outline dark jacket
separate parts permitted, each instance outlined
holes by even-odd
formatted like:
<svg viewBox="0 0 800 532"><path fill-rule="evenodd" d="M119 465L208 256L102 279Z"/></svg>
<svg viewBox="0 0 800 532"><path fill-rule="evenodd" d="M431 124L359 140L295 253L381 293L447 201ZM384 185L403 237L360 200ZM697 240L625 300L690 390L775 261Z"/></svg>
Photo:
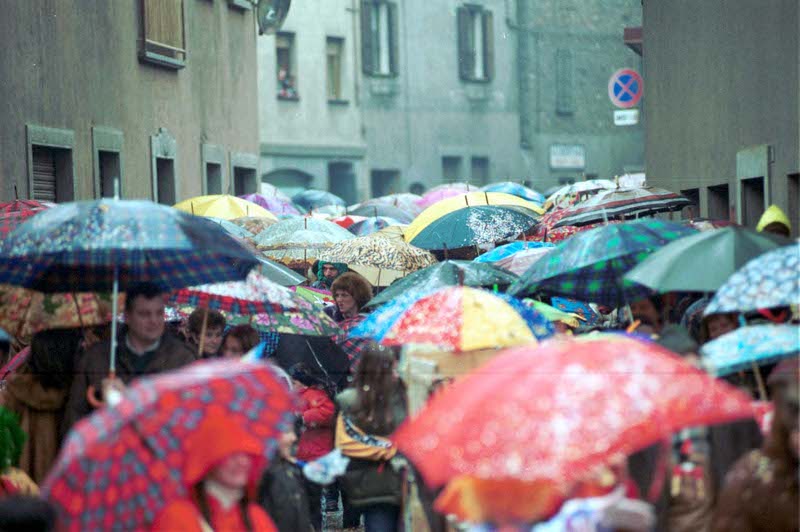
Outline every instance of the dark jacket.
<svg viewBox="0 0 800 532"><path fill-rule="evenodd" d="M90 413L92 409L86 398L87 389L91 385L99 392L102 380L109 375L109 366L110 340L94 345L79 358L76 364L75 373L66 409L64 422L65 432L71 428L78 420ZM149 361L141 371L137 371L134 365L137 355L131 352L126 345L124 333L121 333L117 346L116 376L127 385L138 377L177 369L195 361L195 355L185 343L169 333L165 333Z"/></svg>
<svg viewBox="0 0 800 532"><path fill-rule="evenodd" d="M299 467L282 458L277 457L270 465L263 475L258 494L258 502L268 513L280 532L304 532L312 530L310 518L310 508L304 484L304 478Z"/></svg>

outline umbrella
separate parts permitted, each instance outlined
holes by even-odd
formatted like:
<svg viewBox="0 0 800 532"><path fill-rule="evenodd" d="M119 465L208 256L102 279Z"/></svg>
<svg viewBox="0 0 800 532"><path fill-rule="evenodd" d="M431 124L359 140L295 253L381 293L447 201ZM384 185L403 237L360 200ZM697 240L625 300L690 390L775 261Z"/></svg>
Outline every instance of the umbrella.
<svg viewBox="0 0 800 532"><path fill-rule="evenodd" d="M0 203L0 214L4 215L16 213L36 212L54 207L57 204L45 201L23 199L23 200L17 199L13 201Z"/></svg>
<svg viewBox="0 0 800 532"><path fill-rule="evenodd" d="M343 332L343 334L334 339L336 343L346 354L348 358L351 370L354 370L356 365L360 359L362 352L368 347L372 340L365 338L358 338L349 336L350 331L364 321L368 317L364 314L360 314L355 317L346 319L340 322L339 325Z"/></svg>
<svg viewBox="0 0 800 532"><path fill-rule="evenodd" d="M581 196L588 196L602 190L613 190L618 187L613 181L601 179L594 179L579 182L561 187L550 195L545 204L545 208L555 207L560 209L568 207L576 202Z"/></svg>
<svg viewBox="0 0 800 532"><path fill-rule="evenodd" d="M560 310L554 307L542 302L530 299L526 299L522 301L531 307L547 319L554 322L559 321L573 328L579 327L581 321L587 321L583 317L575 313L571 313Z"/></svg>
<svg viewBox="0 0 800 532"><path fill-rule="evenodd" d="M260 187L261 191L261 195L268 198L276 198L286 202L291 203L291 198L279 188L274 185L270 183L262 182Z"/></svg>
<svg viewBox="0 0 800 532"><path fill-rule="evenodd" d="M218 224L233 237L245 239L251 239L256 235L243 227L225 219L207 216L204 217Z"/></svg>
<svg viewBox="0 0 800 532"><path fill-rule="evenodd" d="M750 230L740 226L731 226L713 231L702 232L674 241L655 251L626 275L625 279L648 287L661 293L677 291L715 292L738 269L748 261L768 251L790 243L787 239Z"/></svg>
<svg viewBox="0 0 800 532"><path fill-rule="evenodd" d="M353 234L332 222L309 217L282 220L258 234L255 240L257 244L265 246L281 245L291 243L331 243L354 238ZM308 235L317 235L317 238L308 238Z"/></svg>
<svg viewBox="0 0 800 532"><path fill-rule="evenodd" d="M253 269L270 281L286 287L292 287L306 282L306 278L281 264L261 256L258 257L259 264Z"/></svg>
<svg viewBox="0 0 800 532"><path fill-rule="evenodd" d="M480 187L463 183L451 183L437 186L426 192L416 203L419 208L425 209L443 200L457 196L479 191Z"/></svg>
<svg viewBox="0 0 800 532"><path fill-rule="evenodd" d="M599 334L544 342L538 346L527 346L506 350L475 371L436 394L416 417L406 421L391 438L416 466L429 486L437 487L463 475L485 479L551 483L565 491L600 466L667 438L680 428L739 420L753 415L749 396L691 366L660 346L621 335Z"/></svg>
<svg viewBox="0 0 800 532"><path fill-rule="evenodd" d="M297 194L292 197L292 201L299 206L307 211L316 210L322 207L333 205L345 207L347 204L343 199L327 191L312 189L308 189Z"/></svg>
<svg viewBox="0 0 800 532"><path fill-rule="evenodd" d="M350 332L351 337L367 337L385 345L421 344L456 352L472 351L517 345L536 341L536 334L546 337L553 333L552 325L545 319L519 302L513 302L512 298L504 298L490 292L469 287L447 287L417 299L415 294L409 294L381 307L368 316L366 320Z"/></svg>
<svg viewBox="0 0 800 532"><path fill-rule="evenodd" d="M394 299L412 294L417 299L430 294L442 288L459 285L477 287L507 286L515 280L516 276L494 266L470 261L448 260L427 267L410 274L404 278L397 281L379 293L369 302L367 306L376 306L388 303Z"/></svg>
<svg viewBox="0 0 800 532"><path fill-rule="evenodd" d="M261 217L241 217L230 220L230 222L244 229L256 237L258 235L268 228L277 223L277 220Z"/></svg>
<svg viewBox="0 0 800 532"><path fill-rule="evenodd" d="M89 327L110 323L112 306L110 293L45 293L13 286L0 285L0 327L25 344L29 344L32 336L38 332L51 329Z"/></svg>
<svg viewBox="0 0 800 532"><path fill-rule="evenodd" d="M751 370L753 365L760 366L771 364L785 358L797 355L800 350L800 326L784 324L780 325L766 324L748 326L739 328L703 345L701 351L704 366L713 374L719 376L724 376L743 370Z"/></svg>
<svg viewBox="0 0 800 532"><path fill-rule="evenodd" d="M205 216L221 218L229 220L245 216L258 216L273 219L277 219L275 215L258 205L235 196L220 194L194 197L178 203L173 206L176 209L199 216Z"/></svg>
<svg viewBox="0 0 800 532"><path fill-rule="evenodd" d="M322 380L340 388L346 385L350 369L349 357L331 337L314 337L291 334L281 334L276 350L267 357L273 359L276 363L287 371L296 364L302 364L311 372Z"/></svg>
<svg viewBox="0 0 800 532"><path fill-rule="evenodd" d="M494 263L509 258L522 251L532 249L551 248L555 247L554 244L548 243L515 241L504 245L499 246L475 258L473 262L486 263Z"/></svg>
<svg viewBox="0 0 800 532"><path fill-rule="evenodd" d="M401 240L405 242L405 231L408 226L402 225L398 225L396 226L389 226L385 228L381 229L374 233L364 236L377 237L393 240Z"/></svg>
<svg viewBox="0 0 800 532"><path fill-rule="evenodd" d="M393 205L374 202L374 203L368 201L356 208L350 211L350 214L368 217L382 217L396 220L402 224L410 224L413 220L415 215Z"/></svg>
<svg viewBox="0 0 800 532"><path fill-rule="evenodd" d="M66 203L45 211L17 228L0 246L0 282L50 292L55 288L62 291L112 291L112 317L117 315L117 297L120 282L124 286L133 281L149 281L171 289L197 284L243 278L258 262L255 256L230 236L217 224L203 218L189 215L174 209L147 201L105 199L93 201ZM116 337L116 320L112 320L111 371L115 369Z"/></svg>
<svg viewBox="0 0 800 532"><path fill-rule="evenodd" d="M661 212L666 212L676 210L691 204L690 200L680 194L656 187L643 187L645 188L605 190L600 192L588 199L578 203L566 209L565 215L556 223L554 227L573 225L581 225L621 217L641 217Z"/></svg>
<svg viewBox="0 0 800 532"><path fill-rule="evenodd" d="M282 194L279 196L271 196L254 193L240 196L238 197L242 199L258 205L268 211L275 215L300 215L301 213L288 197Z"/></svg>
<svg viewBox="0 0 800 532"><path fill-rule="evenodd" d="M513 255L495 262L496 266L502 268L511 272L518 276L523 275L526 271L530 269L533 264L540 260L553 250L554 246L547 246L545 247L533 248L521 251Z"/></svg>
<svg viewBox="0 0 800 532"><path fill-rule="evenodd" d="M418 203L422 198L421 196L410 193L396 193L368 200L361 205L384 204L391 205L400 209L414 216L418 215L423 210Z"/></svg>
<svg viewBox="0 0 800 532"><path fill-rule="evenodd" d="M248 437L258 442L263 459L268 460L276 448L279 435L291 426L291 413L296 403L277 372L266 364L225 360L197 362L183 369L162 375L140 379L124 392L121 402L115 406L101 409L78 423L68 436L57 461L43 486L43 496L58 509L60 528L66 530L147 530L164 505L178 498L191 498L184 485L184 472L187 467L185 445L196 435L205 435L217 426L228 427L234 424Z"/></svg>
<svg viewBox="0 0 800 532"><path fill-rule="evenodd" d="M337 225L346 229L357 223L366 219L367 218L363 216L351 215L345 215L328 220Z"/></svg>
<svg viewBox="0 0 800 532"><path fill-rule="evenodd" d="M694 218L692 219L684 220L680 222L700 231L712 231L716 229L727 227L735 224L729 220L720 220L718 219L712 220L704 218Z"/></svg>
<svg viewBox="0 0 800 532"><path fill-rule="evenodd" d="M296 292L299 296L312 303L324 306L334 304L334 301L332 295L329 291L310 287L308 286L296 286L291 289Z"/></svg>
<svg viewBox="0 0 800 532"><path fill-rule="evenodd" d="M348 230L356 236L366 236L374 234L383 229L390 227L402 225L399 221L392 218L380 217L370 217L356 223L349 227Z"/></svg>
<svg viewBox="0 0 800 532"><path fill-rule="evenodd" d="M418 247L431 250L446 250L510 240L525 234L535 226L538 220L536 213L525 208L514 206L480 205L467 207L445 214L424 227L409 242Z"/></svg>
<svg viewBox="0 0 800 532"><path fill-rule="evenodd" d="M404 277L408 274L436 263L435 257L428 252L401 241L368 237L358 237L353 239L339 242L324 250L318 254L318 259L323 262L344 263L352 270L362 275L374 286L388 286L397 279Z"/></svg>
<svg viewBox="0 0 800 532"><path fill-rule="evenodd" d="M575 298L580 300L605 304L616 307L649 293L646 288L620 281L620 278L654 250L674 240L696 232L681 225L653 219L647 219L626 223L609 225L582 232L561 243L541 260L537 261L509 289L510 294L519 296L531 294L538 291Z"/></svg>
<svg viewBox="0 0 800 532"><path fill-rule="evenodd" d="M800 271L800 242L772 251L753 259L732 275L719 289L705 311L705 315L719 313L752 311L762 308L772 308L800 304L800 282L798 282L798 271Z"/></svg>
<svg viewBox="0 0 800 532"><path fill-rule="evenodd" d="M494 183L483 187L481 190L489 192L500 192L510 194L535 203L539 205L543 205L547 199L542 194L521 184L507 181L507 182Z"/></svg>

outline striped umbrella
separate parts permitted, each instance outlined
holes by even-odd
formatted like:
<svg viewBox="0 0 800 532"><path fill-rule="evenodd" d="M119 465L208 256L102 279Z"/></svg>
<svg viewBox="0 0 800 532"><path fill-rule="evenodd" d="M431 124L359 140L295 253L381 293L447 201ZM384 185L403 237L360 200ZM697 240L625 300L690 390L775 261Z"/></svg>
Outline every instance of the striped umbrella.
<svg viewBox="0 0 800 532"><path fill-rule="evenodd" d="M646 187L631 189L618 189L599 192L598 194L567 209L562 218L554 224L554 228L572 225L578 226L620 217L628 218L645 216L661 212L666 212L675 210L691 204L690 200L680 194L656 187Z"/></svg>

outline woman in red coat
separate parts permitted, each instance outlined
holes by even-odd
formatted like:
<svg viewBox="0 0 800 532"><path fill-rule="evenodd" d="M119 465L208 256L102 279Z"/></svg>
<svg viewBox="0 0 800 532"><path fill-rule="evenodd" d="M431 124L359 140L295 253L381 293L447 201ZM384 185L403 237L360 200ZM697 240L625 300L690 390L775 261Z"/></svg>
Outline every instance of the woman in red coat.
<svg viewBox="0 0 800 532"><path fill-rule="evenodd" d="M190 532L277 531L273 523L264 510L254 502L257 484L265 465L263 443L240 426L227 420L223 414L208 416L197 430L186 442L183 481L188 491L188 497L169 502L153 522L151 531Z"/></svg>

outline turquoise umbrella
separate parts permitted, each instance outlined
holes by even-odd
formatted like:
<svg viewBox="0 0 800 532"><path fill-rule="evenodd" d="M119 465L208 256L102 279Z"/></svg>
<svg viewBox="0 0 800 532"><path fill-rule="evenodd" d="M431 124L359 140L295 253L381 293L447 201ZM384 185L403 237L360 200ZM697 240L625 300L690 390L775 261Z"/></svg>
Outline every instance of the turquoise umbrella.
<svg viewBox="0 0 800 532"><path fill-rule="evenodd" d="M750 370L754 365L761 366L777 362L782 359L797 355L800 350L800 327L796 325L778 325L767 324L742 327L705 344L701 349L704 364L709 371L718 376L723 376L743 370Z"/></svg>

